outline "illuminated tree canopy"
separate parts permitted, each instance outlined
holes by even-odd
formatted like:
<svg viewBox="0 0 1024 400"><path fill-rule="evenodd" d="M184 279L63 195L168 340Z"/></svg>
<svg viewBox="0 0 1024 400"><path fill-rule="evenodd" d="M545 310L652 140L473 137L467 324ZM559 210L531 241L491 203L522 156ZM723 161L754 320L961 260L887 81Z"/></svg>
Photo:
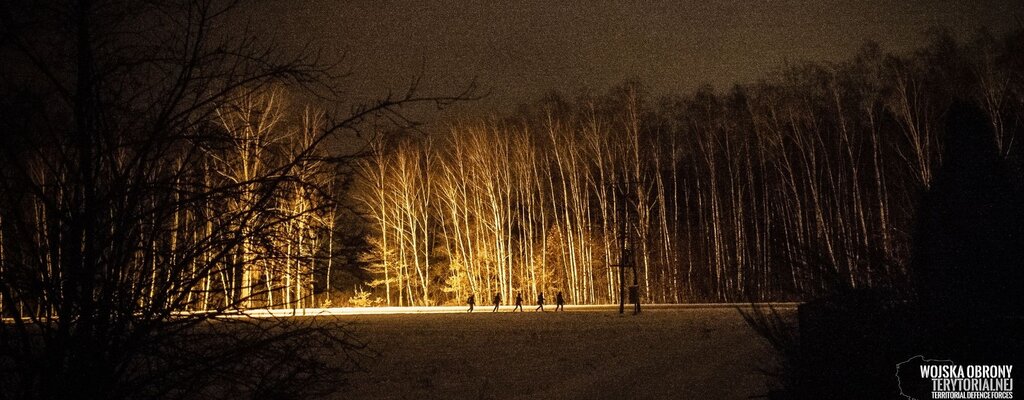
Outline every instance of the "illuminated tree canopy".
<svg viewBox="0 0 1024 400"><path fill-rule="evenodd" d="M367 258L373 278L369 283L380 302L397 305L459 303L471 293L530 293L562 291L575 303L617 303L618 274L613 273L625 238L635 255L644 302L741 301L749 299L795 299L843 288L907 289L909 233L919 194L928 187L941 160L943 118L953 99L964 98L982 105L990 117L1000 154L1020 171L1019 135L1024 98L1018 42L982 35L965 44L938 33L930 45L909 56L887 55L869 43L850 61L828 65L808 64L789 67L758 84L735 87L725 94L706 89L653 102L640 86L629 83L604 95L565 100L556 95L511 118L458 123L443 131L378 141L372 156L362 161L354 195L372 227Z"/></svg>

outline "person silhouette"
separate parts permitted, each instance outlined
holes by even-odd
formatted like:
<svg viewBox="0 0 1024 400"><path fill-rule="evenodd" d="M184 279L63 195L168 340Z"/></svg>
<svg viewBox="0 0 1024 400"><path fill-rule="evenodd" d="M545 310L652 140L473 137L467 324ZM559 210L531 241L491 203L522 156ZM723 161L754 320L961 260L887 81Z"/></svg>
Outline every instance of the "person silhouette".
<svg viewBox="0 0 1024 400"><path fill-rule="evenodd" d="M515 301L515 307L513 310L514 313L517 308L520 312L523 312L523 308L522 305L523 299L521 295L521 292L517 292L517 295Z"/></svg>
<svg viewBox="0 0 1024 400"><path fill-rule="evenodd" d="M495 308L491 311L496 313L499 309L500 304L502 299L501 293L499 292L497 293L496 293L493 299L494 307Z"/></svg>
<svg viewBox="0 0 1024 400"><path fill-rule="evenodd" d="M564 308L565 300L561 291L558 291L556 295L556 311L564 311Z"/></svg>
<svg viewBox="0 0 1024 400"><path fill-rule="evenodd" d="M536 308L535 311L539 311L538 310L543 312L544 310L543 305L544 307L544 296L542 292L538 293L538 297L537 301L538 305L537 310Z"/></svg>
<svg viewBox="0 0 1024 400"><path fill-rule="evenodd" d="M991 121L987 112L974 102L960 99L950 106L947 115L941 167L936 171L915 213L915 224L910 261L911 280L928 330L932 347L954 349L974 347L969 354L979 356L988 352L1002 352L1001 348L983 349L997 342L974 337L983 332L994 334L998 329L982 328L1000 316L1024 315L1024 270L1021 266L1024 252L1024 194L1019 185L1024 181L1015 175L997 146ZM977 347L969 344L968 338L977 343Z"/></svg>
<svg viewBox="0 0 1024 400"><path fill-rule="evenodd" d="M470 295L467 300L467 304L469 305L469 310L468 308L467 312L471 312L474 310L475 302L475 294L470 294Z"/></svg>

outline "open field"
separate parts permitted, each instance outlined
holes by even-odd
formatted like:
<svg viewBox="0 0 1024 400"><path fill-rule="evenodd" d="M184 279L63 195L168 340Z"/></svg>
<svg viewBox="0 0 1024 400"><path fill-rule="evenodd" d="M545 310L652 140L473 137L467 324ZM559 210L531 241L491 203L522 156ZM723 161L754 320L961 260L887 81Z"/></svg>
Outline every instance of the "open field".
<svg viewBox="0 0 1024 400"><path fill-rule="evenodd" d="M766 395L770 380L760 370L772 368L776 356L770 347L748 327L734 307L648 306L641 315L619 315L613 306L570 307L567 313L534 313L528 305L526 313L492 312L483 305L472 314L433 308L429 313L361 315L339 316L380 355L363 363L368 372L352 376L350 388L337 398L411 399L661 399L743 399Z"/></svg>

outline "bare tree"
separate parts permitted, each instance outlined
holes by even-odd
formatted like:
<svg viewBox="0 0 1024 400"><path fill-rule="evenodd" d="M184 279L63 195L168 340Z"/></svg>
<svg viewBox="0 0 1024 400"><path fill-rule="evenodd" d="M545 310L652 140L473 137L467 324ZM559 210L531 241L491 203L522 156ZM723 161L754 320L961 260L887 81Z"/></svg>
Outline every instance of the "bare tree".
<svg viewBox="0 0 1024 400"><path fill-rule="evenodd" d="M7 2L0 5L0 51L3 55L0 156L0 317L0 396L12 398L214 398L302 396L335 390L343 373L356 368L354 355L362 346L341 327L317 319L253 320L227 318L238 310L253 306L282 288L288 302L301 307L312 294L309 267L314 244L300 234L296 243L280 241L282 231L306 231L320 207L301 202L318 183L309 175L320 159L345 160L353 154L322 155L324 142L350 141L369 117L404 123L395 106L415 101L448 102L461 96L421 98L412 89L402 96L356 106L295 131L280 131L282 91L303 91L304 96L339 102L336 77L307 55L284 53L228 21L240 2L212 0L171 2L113 2L82 0L58 4ZM295 280L278 287L279 271ZM290 147L271 143L288 136Z"/></svg>
<svg viewBox="0 0 1024 400"><path fill-rule="evenodd" d="M938 118L947 110L950 94L958 91L976 97L990 116L1003 158L1019 159L1013 144L1021 126L1021 90L1010 77L1018 76L1021 63L1013 64L1013 43L978 39L977 44L960 45L941 38L916 53L892 57L869 42L849 62L789 65L754 85L737 86L724 93L708 88L667 98L652 107L639 86L628 84L598 96L584 96L572 103L554 95L512 119L462 122L425 138L404 141L401 150L368 159L374 191L374 235L391 222L420 226L426 221L438 222L433 232L416 228L419 258L396 258L393 268L399 281L421 282L415 261L441 259L425 275L442 275L447 285L434 285L430 295L437 302L460 302L471 292L562 290L578 303L615 301L619 277L613 266L621 258L622 226L628 225L646 301L723 301L808 298L840 290L907 286L908 233L919 193L941 161ZM412 220L378 217L379 210L401 210L388 202L403 196L401 173L382 173L404 164L398 154L427 153L430 167L416 172L415 195L419 205ZM390 228L387 242L400 235L413 230ZM383 244L383 233L372 240ZM422 250L423 243L439 244Z"/></svg>

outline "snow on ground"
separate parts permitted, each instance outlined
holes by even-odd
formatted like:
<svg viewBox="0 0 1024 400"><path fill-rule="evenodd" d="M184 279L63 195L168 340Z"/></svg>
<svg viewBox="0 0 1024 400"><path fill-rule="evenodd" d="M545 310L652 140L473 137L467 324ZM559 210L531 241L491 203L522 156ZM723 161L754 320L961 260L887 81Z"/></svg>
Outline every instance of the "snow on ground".
<svg viewBox="0 0 1024 400"><path fill-rule="evenodd" d="M470 314L464 312L363 315L339 316L380 355L362 363L369 372L352 375L350 387L336 398L409 399L742 399L766 395L770 379L760 371L773 368L776 356L768 344L749 328L734 307L649 307L640 315L619 315L614 307L567 308L568 312L535 313L529 305L526 313L511 313L506 306L497 314L483 304Z"/></svg>

